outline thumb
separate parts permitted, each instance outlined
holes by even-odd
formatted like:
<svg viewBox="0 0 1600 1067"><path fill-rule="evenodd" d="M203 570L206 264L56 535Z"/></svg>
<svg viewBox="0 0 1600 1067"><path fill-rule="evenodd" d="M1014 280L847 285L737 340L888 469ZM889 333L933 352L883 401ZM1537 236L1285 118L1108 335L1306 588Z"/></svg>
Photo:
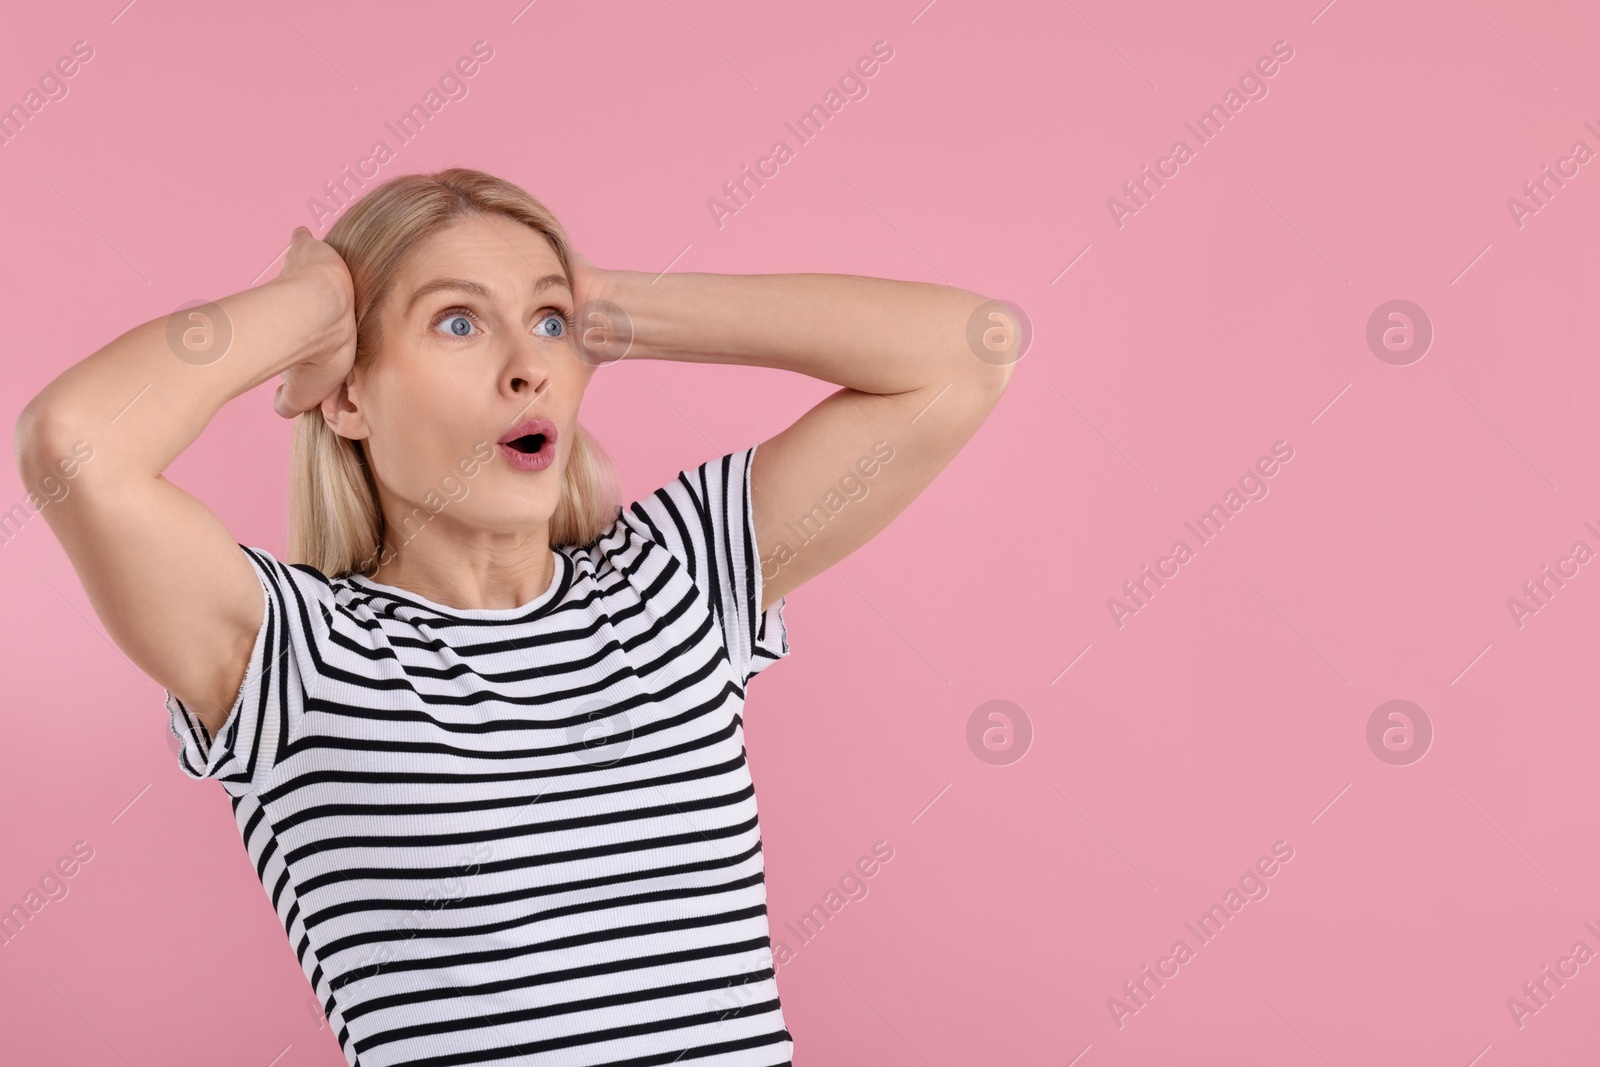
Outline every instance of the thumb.
<svg viewBox="0 0 1600 1067"><path fill-rule="evenodd" d="M287 389L286 384L279 384L274 393L271 402L276 413L284 418L293 418L295 414L288 410L284 402Z"/></svg>
<svg viewBox="0 0 1600 1067"><path fill-rule="evenodd" d="M304 247L307 242L316 240L307 226L299 225L292 230L286 253L285 264L285 270L291 261L296 262L305 255Z"/></svg>

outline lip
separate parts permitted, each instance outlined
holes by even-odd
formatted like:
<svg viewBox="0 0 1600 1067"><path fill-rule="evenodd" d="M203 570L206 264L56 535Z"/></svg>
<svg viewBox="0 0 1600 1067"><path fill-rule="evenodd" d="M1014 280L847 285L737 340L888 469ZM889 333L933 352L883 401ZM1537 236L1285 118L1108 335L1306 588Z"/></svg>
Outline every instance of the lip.
<svg viewBox="0 0 1600 1067"><path fill-rule="evenodd" d="M515 425L502 436L497 443L500 452L514 469L536 471L547 469L554 462L557 431L551 420L543 418L525 419ZM535 434L542 435L544 439L539 451L531 453L522 453L508 443L520 437Z"/></svg>

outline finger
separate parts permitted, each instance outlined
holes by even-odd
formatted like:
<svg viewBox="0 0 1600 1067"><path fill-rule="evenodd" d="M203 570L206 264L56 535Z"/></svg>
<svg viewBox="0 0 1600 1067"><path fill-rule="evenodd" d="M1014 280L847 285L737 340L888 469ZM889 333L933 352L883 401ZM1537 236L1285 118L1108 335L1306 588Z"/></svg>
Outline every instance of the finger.
<svg viewBox="0 0 1600 1067"><path fill-rule="evenodd" d="M307 401L304 385L292 388L286 383L279 386L272 399L272 405L276 413L286 419L292 419L316 406L321 400Z"/></svg>
<svg viewBox="0 0 1600 1067"><path fill-rule="evenodd" d="M306 226L299 225L291 233L290 254L295 255L298 249L303 256L303 250L308 241L315 241L314 237Z"/></svg>
<svg viewBox="0 0 1600 1067"><path fill-rule="evenodd" d="M297 374L285 379L275 392L272 403L275 411L284 418L291 419L306 411L318 406L326 392L303 374Z"/></svg>
<svg viewBox="0 0 1600 1067"><path fill-rule="evenodd" d="M288 418L319 407L325 400L338 394L344 381L344 375L338 372L335 364L324 364L316 366L303 364L291 369L283 378L283 383L273 401L274 409L281 415Z"/></svg>

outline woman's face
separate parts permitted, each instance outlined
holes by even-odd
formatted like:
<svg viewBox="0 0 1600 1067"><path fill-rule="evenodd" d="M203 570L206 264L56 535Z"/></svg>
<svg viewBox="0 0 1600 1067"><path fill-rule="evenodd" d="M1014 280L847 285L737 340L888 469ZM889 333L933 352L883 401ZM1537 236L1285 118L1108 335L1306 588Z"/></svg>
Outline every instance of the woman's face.
<svg viewBox="0 0 1600 1067"><path fill-rule="evenodd" d="M381 350L351 377L338 432L362 440L388 523L387 549L399 551L424 528L442 523L454 532L541 536L557 505L582 397L595 366L581 358L571 336L574 305L570 284L552 247L539 232L503 216L474 216L437 232L411 250L379 308ZM500 442L528 420L547 420L555 442L545 441L536 459ZM517 535L504 542L508 550L522 547ZM521 450L538 444L537 438L522 439Z"/></svg>

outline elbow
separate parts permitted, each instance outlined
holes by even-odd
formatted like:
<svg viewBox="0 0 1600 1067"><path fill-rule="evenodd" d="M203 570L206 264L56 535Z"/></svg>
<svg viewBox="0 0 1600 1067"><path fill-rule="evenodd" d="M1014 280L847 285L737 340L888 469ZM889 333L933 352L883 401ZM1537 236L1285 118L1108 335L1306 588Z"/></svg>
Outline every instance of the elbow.
<svg viewBox="0 0 1600 1067"><path fill-rule="evenodd" d="M986 418L999 403L1010 380L1013 364L991 365L969 359L968 363L976 363L967 367L962 383L962 391L968 399L967 405L973 417L980 419Z"/></svg>
<svg viewBox="0 0 1600 1067"><path fill-rule="evenodd" d="M74 455L80 454L85 446L81 434L75 434L73 421L65 416L59 405L52 402L48 389L29 401L18 417L14 431L14 463L25 485L32 485L47 475L54 475L60 466Z"/></svg>
<svg viewBox="0 0 1600 1067"><path fill-rule="evenodd" d="M1024 311L1012 301L972 295L982 301L969 315L961 360L976 388L993 402L997 402L1009 383L1015 366L1026 353L1032 341L1032 326Z"/></svg>
<svg viewBox="0 0 1600 1067"><path fill-rule="evenodd" d="M985 367L980 374L981 384L991 396L993 401L997 403L1009 385L1016 363L1012 361Z"/></svg>
<svg viewBox="0 0 1600 1067"><path fill-rule="evenodd" d="M23 408L14 427L14 462L24 481L27 482L40 454L49 450L41 446L49 411L41 402L43 393L32 398Z"/></svg>
<svg viewBox="0 0 1600 1067"><path fill-rule="evenodd" d="M925 403L930 408L936 403L942 419L947 422L952 432L963 434L963 440L987 419L998 405L1011 376L1012 364L993 364L973 359L970 353L962 352L956 367L939 382L927 388L933 399Z"/></svg>
<svg viewBox="0 0 1600 1067"><path fill-rule="evenodd" d="M992 407L998 403L1009 385L1017 362L1021 359L1022 348L1016 344L1000 349L978 348L962 353L960 362L968 390Z"/></svg>

